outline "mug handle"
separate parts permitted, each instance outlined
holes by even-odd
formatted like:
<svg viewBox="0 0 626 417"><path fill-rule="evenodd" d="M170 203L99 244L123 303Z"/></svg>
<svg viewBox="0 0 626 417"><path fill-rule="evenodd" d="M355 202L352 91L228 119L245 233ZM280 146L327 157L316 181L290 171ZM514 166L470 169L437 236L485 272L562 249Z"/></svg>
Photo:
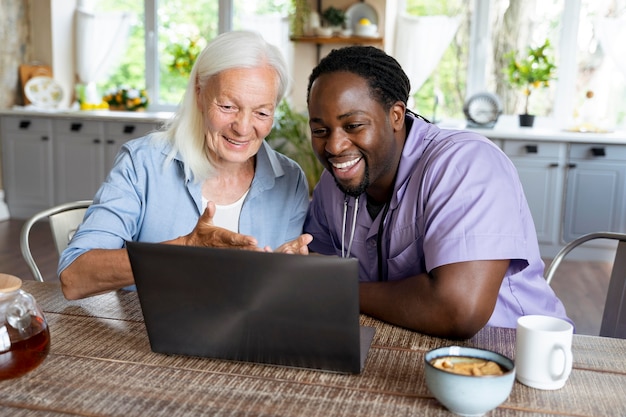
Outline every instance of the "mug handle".
<svg viewBox="0 0 626 417"><path fill-rule="evenodd" d="M557 374L551 373L551 376L554 381L560 380L568 378L572 370L573 364L573 357L571 349L567 348L561 344L558 344L553 347L553 355L557 351L562 351L564 356L563 367L561 372Z"/></svg>

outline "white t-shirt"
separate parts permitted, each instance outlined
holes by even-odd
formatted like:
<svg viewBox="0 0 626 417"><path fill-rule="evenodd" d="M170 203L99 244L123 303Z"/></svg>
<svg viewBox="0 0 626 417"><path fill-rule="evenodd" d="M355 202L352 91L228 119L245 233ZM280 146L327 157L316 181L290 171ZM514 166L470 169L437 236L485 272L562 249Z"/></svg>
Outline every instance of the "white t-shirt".
<svg viewBox="0 0 626 417"><path fill-rule="evenodd" d="M213 221L214 225L227 229L234 232L239 232L239 219L243 202L248 193L249 190L244 193L240 199L233 203L228 205L216 205L216 212ZM208 200L203 197L202 200L202 206L204 212L208 203Z"/></svg>

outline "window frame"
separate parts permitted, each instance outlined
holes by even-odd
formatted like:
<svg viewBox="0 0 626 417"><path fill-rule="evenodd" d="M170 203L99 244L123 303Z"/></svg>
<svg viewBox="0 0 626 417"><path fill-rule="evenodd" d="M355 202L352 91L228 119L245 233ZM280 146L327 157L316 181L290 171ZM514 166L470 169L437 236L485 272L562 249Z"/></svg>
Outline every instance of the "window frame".
<svg viewBox="0 0 626 417"><path fill-rule="evenodd" d="M575 97L576 63L577 43L564 41L577 38L581 5L581 0L567 0L564 5L558 49L559 55L559 64L557 68L557 79L553 114L546 118L558 125L563 125L569 121L574 111ZM468 68L466 98L475 93L486 89L486 81L487 75L484 69L487 65L487 53L478 53L479 45L484 45L491 40L490 12L491 0L475 0L474 14L471 19L470 38L470 48ZM488 49L483 47L482 50L486 51Z"/></svg>
<svg viewBox="0 0 626 417"><path fill-rule="evenodd" d="M160 79L158 55L158 6L159 0L144 0L145 50L145 82L149 97L151 97L150 111L160 112L161 111L175 111L177 105L173 104L162 104L160 99L159 84ZM233 18L234 0L219 0L218 5L218 33L223 33L231 30L233 25Z"/></svg>
<svg viewBox="0 0 626 417"><path fill-rule="evenodd" d="M566 42L565 40L576 39L578 31L581 6L581 0L567 0L564 4L559 44L556 46L559 54L559 64L557 68L557 79L553 114L546 118L554 123L563 125L569 121L574 111L575 101L576 60L577 46L575 42ZM486 90L487 80L487 75L486 71L488 59L487 53L491 35L490 17L492 0L474 0L474 10L470 26L469 53L467 71L467 83L466 98L478 92ZM153 99L150 107L150 111L174 111L176 105L159 104L159 66L157 58L158 26L157 12L159 0L144 0L145 19L146 87L149 94ZM231 30L233 26L234 0L219 0L218 6L219 14L218 32L222 33ZM400 1L397 11L404 10L404 2Z"/></svg>

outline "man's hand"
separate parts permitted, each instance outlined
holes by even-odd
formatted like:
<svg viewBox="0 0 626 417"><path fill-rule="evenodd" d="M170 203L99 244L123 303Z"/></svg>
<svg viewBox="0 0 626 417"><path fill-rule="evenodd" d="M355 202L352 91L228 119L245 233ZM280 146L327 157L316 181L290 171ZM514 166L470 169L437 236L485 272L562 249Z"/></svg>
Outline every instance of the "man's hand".
<svg viewBox="0 0 626 417"><path fill-rule="evenodd" d="M313 239L312 235L308 234L303 234L294 240L285 243L276 249L274 252L278 252L282 253L307 255L309 254L308 245Z"/></svg>
<svg viewBox="0 0 626 417"><path fill-rule="evenodd" d="M257 240L253 237L233 232L223 228L218 227L213 224L213 220L216 210L215 202L208 202L207 207L190 234L175 240L169 243L188 245L186 246L196 246L226 248L253 250L263 250L257 247Z"/></svg>

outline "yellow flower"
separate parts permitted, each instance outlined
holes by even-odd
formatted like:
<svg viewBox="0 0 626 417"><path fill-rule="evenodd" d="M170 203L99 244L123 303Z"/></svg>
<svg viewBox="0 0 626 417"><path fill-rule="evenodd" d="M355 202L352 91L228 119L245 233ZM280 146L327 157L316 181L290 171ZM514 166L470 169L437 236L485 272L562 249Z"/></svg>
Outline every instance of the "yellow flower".
<svg viewBox="0 0 626 417"><path fill-rule="evenodd" d="M117 88L119 89L107 93L103 98L109 107L121 108L127 110L135 110L147 108L149 101L146 89L139 90L134 88Z"/></svg>

